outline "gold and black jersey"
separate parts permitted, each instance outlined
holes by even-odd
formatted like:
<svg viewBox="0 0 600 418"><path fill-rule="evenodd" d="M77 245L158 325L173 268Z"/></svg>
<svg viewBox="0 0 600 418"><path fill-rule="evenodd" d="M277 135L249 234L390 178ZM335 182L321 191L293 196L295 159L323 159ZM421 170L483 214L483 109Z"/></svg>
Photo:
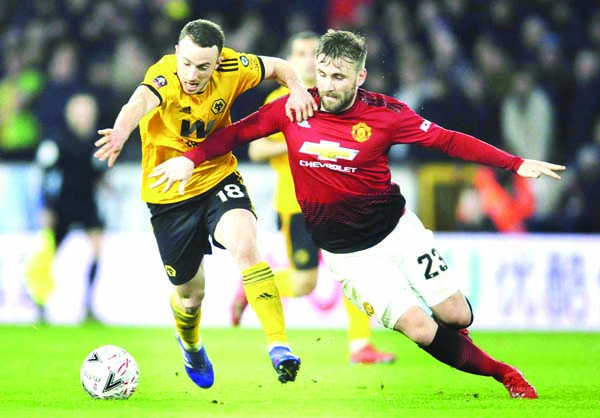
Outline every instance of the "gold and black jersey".
<svg viewBox="0 0 600 418"><path fill-rule="evenodd" d="M160 188L152 189L148 186L156 179L149 179L148 174L159 164L170 158L181 155L201 142L211 133L231 123L230 109L237 96L258 84L264 78L264 69L262 61L257 55L240 53L225 47L222 52L222 62L214 72L204 92L191 95L183 91L176 72L176 55L166 55L148 69L141 84L148 87L160 100L160 105L141 120L139 125L142 143L142 200L152 203L170 203L183 200L207 191L236 169L237 161L232 152L205 162L196 168L183 197L179 194L176 186L166 193L161 193Z"/></svg>

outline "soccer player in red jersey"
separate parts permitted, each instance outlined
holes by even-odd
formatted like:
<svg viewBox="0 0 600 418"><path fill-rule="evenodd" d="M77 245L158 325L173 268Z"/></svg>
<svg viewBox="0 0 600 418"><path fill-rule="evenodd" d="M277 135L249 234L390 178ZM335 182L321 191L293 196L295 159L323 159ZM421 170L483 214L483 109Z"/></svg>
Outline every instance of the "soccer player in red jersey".
<svg viewBox="0 0 600 418"><path fill-rule="evenodd" d="M277 213L278 228L285 237L289 268L274 269L274 279L281 297L301 297L309 294L316 288L319 269L319 250L309 236L301 209L296 199L295 188L288 160L285 138L283 134L278 133L250 143L248 150L251 160L259 161L268 159L276 175L276 185L273 195L274 208ZM370 364L393 363L396 358L395 354L378 350L371 341L371 331L370 318L347 298L341 296L348 320L348 344L351 364ZM293 35L288 41L286 47L286 58L297 70L305 86L313 87L316 83L316 54L319 44L320 36L313 32L301 32ZM245 290L241 286L236 293L231 308L233 325L239 325L243 313L248 304ZM266 103L290 93L286 86L280 86L268 95Z"/></svg>
<svg viewBox="0 0 600 418"><path fill-rule="evenodd" d="M317 88L309 90L318 101L319 109L311 119L293 123L285 116L284 99L269 103L242 120L213 134L195 148L156 167L150 176L159 178L149 187L162 187L165 192L178 180L181 194L195 166L230 150L238 145L280 131L285 135L296 192L310 235L322 252L325 263L342 284L347 297L386 327L401 332L436 359L464 372L491 377L504 385L512 398L538 398L536 390L515 367L494 359L476 346L468 336L459 331L469 326L473 320L472 311L452 271L436 247L433 235L408 208L398 185L392 183L387 153L393 144L408 143L439 150L451 156L512 171L523 177L536 178L545 175L560 180L557 172L566 167L512 155L466 134L445 129L421 117L405 104L393 98L361 89L367 74L365 64L367 51L365 39L351 32L330 30L322 36L317 54ZM422 301L432 310L431 316L421 306Z"/></svg>

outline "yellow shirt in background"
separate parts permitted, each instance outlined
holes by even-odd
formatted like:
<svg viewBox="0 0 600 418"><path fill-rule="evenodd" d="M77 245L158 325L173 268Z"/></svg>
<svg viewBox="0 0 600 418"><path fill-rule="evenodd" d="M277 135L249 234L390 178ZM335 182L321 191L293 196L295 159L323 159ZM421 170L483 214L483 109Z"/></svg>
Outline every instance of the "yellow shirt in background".
<svg viewBox="0 0 600 418"><path fill-rule="evenodd" d="M284 214L291 214L302 213L296 198L294 184L289 164L287 153L270 158L270 163L277 175L275 189L273 199L274 207L277 212ZM290 93L287 87L281 86L269 94L265 101L267 103ZM267 137L271 140L279 142L285 142L285 136L281 133L277 133Z"/></svg>

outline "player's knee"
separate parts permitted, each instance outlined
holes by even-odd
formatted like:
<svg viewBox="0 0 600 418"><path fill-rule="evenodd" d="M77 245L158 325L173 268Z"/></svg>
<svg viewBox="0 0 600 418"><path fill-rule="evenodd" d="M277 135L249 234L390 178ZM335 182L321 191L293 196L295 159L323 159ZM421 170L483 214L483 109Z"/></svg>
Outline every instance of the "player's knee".
<svg viewBox="0 0 600 418"><path fill-rule="evenodd" d="M436 317L438 321L450 328L455 329L459 329L466 328L471 325L472 321L472 314L470 310L456 310L451 312L447 312L441 317Z"/></svg>
<svg viewBox="0 0 600 418"><path fill-rule="evenodd" d="M180 297L181 304L186 313L191 314L189 315L194 315L200 310L203 298L204 298L204 292L203 290L199 292L185 297Z"/></svg>
<svg viewBox="0 0 600 418"><path fill-rule="evenodd" d="M466 328L472 324L473 320L473 312L469 300L460 293L458 292L439 304L431 307L435 320L452 329L459 329Z"/></svg>
<svg viewBox="0 0 600 418"><path fill-rule="evenodd" d="M239 267L243 269L251 266L261 261L255 236L250 234L240 234L236 240L232 240L230 243L226 244L226 247Z"/></svg>
<svg viewBox="0 0 600 418"><path fill-rule="evenodd" d="M437 325L433 319L420 307L413 306L408 309L397 321L394 326L394 329L402 333L418 345L429 345L434 338L437 327Z"/></svg>
<svg viewBox="0 0 600 418"><path fill-rule="evenodd" d="M445 319L448 321L447 325L455 329L460 329L469 327L473 321L473 313L471 305L468 299L465 297L466 306L453 310L449 316L450 317Z"/></svg>
<svg viewBox="0 0 600 418"><path fill-rule="evenodd" d="M457 317L454 322L455 328L459 329L466 328L471 325L473 317L471 311L462 311Z"/></svg>
<svg viewBox="0 0 600 418"><path fill-rule="evenodd" d="M185 285L177 287L177 295L178 295L181 307L189 314L195 314L200 308L205 295L205 291L203 286L200 281L191 281Z"/></svg>

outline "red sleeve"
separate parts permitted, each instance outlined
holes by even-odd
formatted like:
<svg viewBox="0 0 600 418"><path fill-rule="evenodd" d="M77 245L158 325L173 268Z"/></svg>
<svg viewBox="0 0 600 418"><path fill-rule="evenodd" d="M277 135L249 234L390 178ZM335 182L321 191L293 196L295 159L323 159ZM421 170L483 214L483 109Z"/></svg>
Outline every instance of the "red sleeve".
<svg viewBox="0 0 600 418"><path fill-rule="evenodd" d="M207 160L223 155L240 145L279 132L283 123L288 120L285 114L285 103L287 96L282 97L282 98L266 104L260 107L259 110L240 120L211 134L202 142L192 149L182 155L194 162L195 167Z"/></svg>
<svg viewBox="0 0 600 418"><path fill-rule="evenodd" d="M452 157L505 169L509 169L515 173L524 161L521 157L513 155L497 148L472 136L459 132L447 130L442 128L439 133L436 139L429 147L439 150Z"/></svg>
<svg viewBox="0 0 600 418"><path fill-rule="evenodd" d="M505 169L509 169L516 172L522 163L523 159L495 147L470 135L445 129L425 119L406 105L399 114L397 129L394 136L394 143L410 143L424 147L436 149L452 157Z"/></svg>

